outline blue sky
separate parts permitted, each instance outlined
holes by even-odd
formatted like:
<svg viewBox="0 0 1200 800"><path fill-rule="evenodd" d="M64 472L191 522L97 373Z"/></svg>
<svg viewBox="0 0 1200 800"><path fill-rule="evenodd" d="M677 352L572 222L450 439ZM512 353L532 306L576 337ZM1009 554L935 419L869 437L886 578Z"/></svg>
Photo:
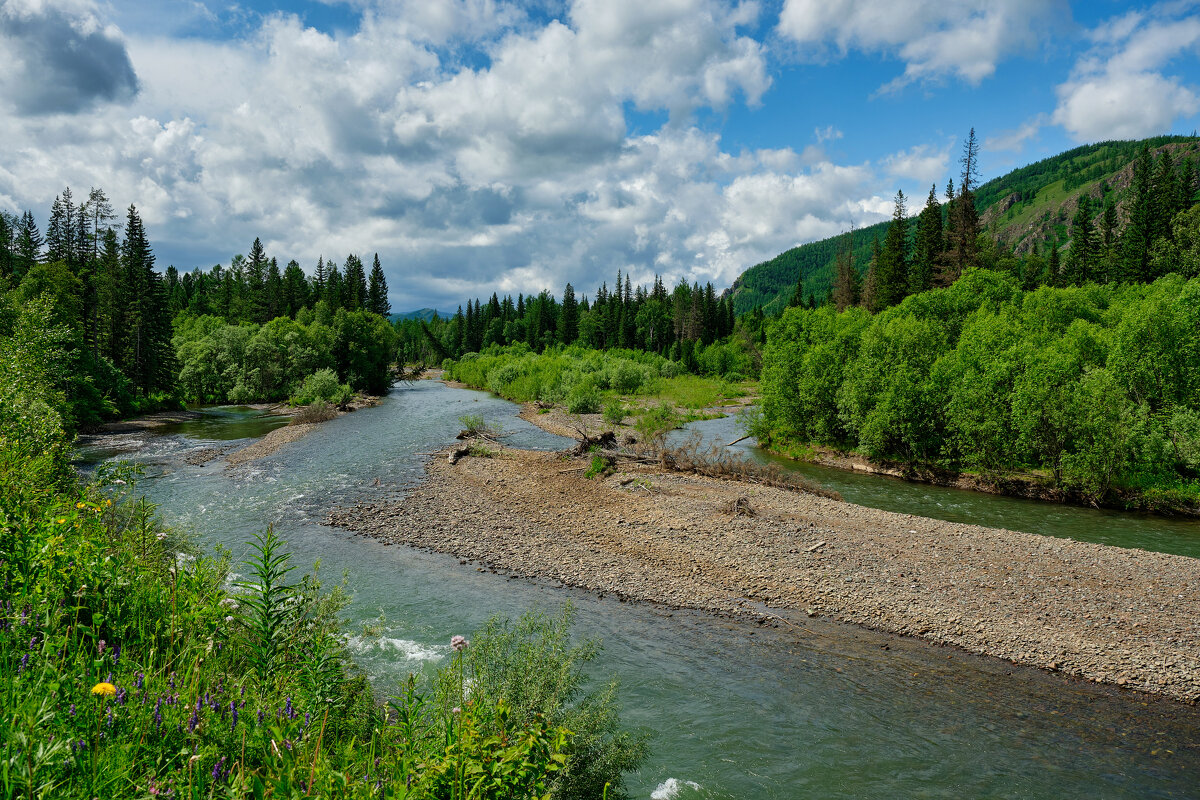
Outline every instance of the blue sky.
<svg viewBox="0 0 1200 800"><path fill-rule="evenodd" d="M312 269L318 255L337 260L377 252L389 276L393 308L452 307L468 296L561 289L568 280L587 294L621 270L640 280L710 280L723 289L744 269L789 247L889 217L897 188L921 203L930 185L955 176L963 138L973 125L980 139L984 180L1084 142L1194 131L1200 124L1200 6L1192 2L1145 3L1051 0L790 0L730 3L711 0L582 0L509 3L502 0L258 0L234 3L217 0L0 0L0 38L11 65L0 77L0 207L44 214L62 188L103 187L118 206L139 206L160 260L184 268L226 263L259 235L270 253Z"/></svg>

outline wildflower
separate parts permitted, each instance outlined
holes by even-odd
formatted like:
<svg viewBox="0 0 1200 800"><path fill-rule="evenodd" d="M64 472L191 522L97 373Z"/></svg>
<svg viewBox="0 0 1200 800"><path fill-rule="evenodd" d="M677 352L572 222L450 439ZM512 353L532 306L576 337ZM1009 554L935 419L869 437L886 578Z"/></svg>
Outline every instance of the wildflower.
<svg viewBox="0 0 1200 800"><path fill-rule="evenodd" d="M464 637L460 635L454 635L451 640L451 647L456 651L460 652L466 649L470 642Z"/></svg>
<svg viewBox="0 0 1200 800"><path fill-rule="evenodd" d="M56 524L63 524L66 522L66 518L60 518L56 520Z"/></svg>
<svg viewBox="0 0 1200 800"><path fill-rule="evenodd" d="M22 657L18 671L18 675L22 673L28 666L29 660L29 654L27 653Z"/></svg>
<svg viewBox="0 0 1200 800"><path fill-rule="evenodd" d="M83 509L86 505L82 502L77 502L75 506L78 509Z"/></svg>
<svg viewBox="0 0 1200 800"><path fill-rule="evenodd" d="M98 644L98 656L102 658L107 646L105 640L101 639Z"/></svg>
<svg viewBox="0 0 1200 800"><path fill-rule="evenodd" d="M235 728L238 722L239 711L235 701L230 701L231 721L231 731Z"/></svg>
<svg viewBox="0 0 1200 800"><path fill-rule="evenodd" d="M165 532L161 532L156 535L156 540L160 542L164 541L167 537L167 534Z"/></svg>
<svg viewBox="0 0 1200 800"><path fill-rule="evenodd" d="M112 683L106 682L101 682L94 685L91 691L92 695L107 697L115 695L116 689Z"/></svg>
<svg viewBox="0 0 1200 800"><path fill-rule="evenodd" d="M211 773L214 780L221 780L228 774L228 770L222 769L226 761L226 757L222 756L219 762L216 763L213 768Z"/></svg>

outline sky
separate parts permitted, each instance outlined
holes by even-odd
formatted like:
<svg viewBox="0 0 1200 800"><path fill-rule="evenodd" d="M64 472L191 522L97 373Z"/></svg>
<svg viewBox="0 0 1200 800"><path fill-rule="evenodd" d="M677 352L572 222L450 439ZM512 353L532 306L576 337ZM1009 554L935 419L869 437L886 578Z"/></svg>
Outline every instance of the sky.
<svg viewBox="0 0 1200 800"><path fill-rule="evenodd" d="M0 0L0 209L32 211L43 225L53 199L68 185L78 199L101 187L119 208L137 205L162 266L209 268L247 250L256 236L282 265L294 257L311 274L317 261L380 254L396 312L425 307L452 310L467 297L560 291L568 281L586 295L622 270L637 283L695 281L725 288L745 269L796 245L890 218L898 189L917 213L931 188L957 176L964 139L975 128L983 180L1084 143L1195 131L1200 125L1200 2L1145 3L1051 0L530 0L162 0Z"/></svg>

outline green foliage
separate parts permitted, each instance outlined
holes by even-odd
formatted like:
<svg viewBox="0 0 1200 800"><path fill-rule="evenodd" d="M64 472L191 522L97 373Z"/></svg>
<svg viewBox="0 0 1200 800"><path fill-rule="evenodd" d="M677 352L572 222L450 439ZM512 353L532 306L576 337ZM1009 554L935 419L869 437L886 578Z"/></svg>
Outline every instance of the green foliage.
<svg viewBox="0 0 1200 800"><path fill-rule="evenodd" d="M582 380L572 388L567 399L567 407L569 412L573 414L593 414L601 412L601 394L590 380Z"/></svg>
<svg viewBox="0 0 1200 800"><path fill-rule="evenodd" d="M646 736L621 729L616 708L614 682L592 691L584 691L588 682L584 670L599 650L599 643L591 640L572 644L570 633L574 612L569 604L558 617L530 611L514 623L493 617L463 653L463 669L469 681L471 700L484 707L494 706L502 697L510 709L510 720L531 725L539 719L572 732L572 745L562 770L551 778L552 795L558 800L592 800L606 795L610 798L629 797L624 788L623 775L636 769L646 755ZM453 673L442 673L438 691L442 705L453 704L460 688Z"/></svg>
<svg viewBox="0 0 1200 800"><path fill-rule="evenodd" d="M69 474L64 437L41 418L0 429L0 742L0 795L67 798L162 796L294 798L304 796L351 798L548 798L554 785L573 785L600 770L636 767L639 744L618 731L608 695L539 694L536 709L526 693L512 703L501 693L464 692L462 657L441 671L433 686L458 685L456 709L436 702L411 679L386 714L347 658L337 614L347 600L343 590L324 591L314 575L291 582L289 556L271 529L258 539L240 592L227 591L227 561L180 554L177 536L161 528L149 503L128 500L130 471L100 469L95 483L79 487ZM45 352L4 346L0 356L30 379L24 399L52 410L53 376L39 376ZM478 671L483 686L504 688L541 682L521 661L499 657ZM571 722L608 761L568 763L574 736L562 723Z"/></svg>
<svg viewBox="0 0 1200 800"><path fill-rule="evenodd" d="M326 368L318 370L304 379L296 391L288 401L293 405L308 405L321 401L337 405L346 404L353 396L353 392L348 384L339 383L335 372L331 369Z"/></svg>
<svg viewBox="0 0 1200 800"><path fill-rule="evenodd" d="M644 410L635 423L635 428L641 435L643 440L652 443L656 446L661 447L666 435L681 425L683 420L673 407L665 403L662 403Z"/></svg>
<svg viewBox="0 0 1200 800"><path fill-rule="evenodd" d="M598 453L593 455L590 465L584 475L585 478L592 479L605 477L613 471L613 460Z"/></svg>
<svg viewBox="0 0 1200 800"><path fill-rule="evenodd" d="M618 425L623 422L627 414L627 409L619 399L613 398L604 403L602 413L604 421L612 425Z"/></svg>
<svg viewBox="0 0 1200 800"><path fill-rule="evenodd" d="M918 294L872 318L860 309L789 309L771 330L764 354L761 418L753 423L760 441L782 449L813 442L861 451L872 458L897 460L908 465L993 473L1030 472L1044 476L1051 485L1092 501L1125 497L1154 490L1195 505L1200 493L1195 464L1200 381L1200 280L1169 276L1154 283L1021 291L1011 275L975 270L948 288Z"/></svg>

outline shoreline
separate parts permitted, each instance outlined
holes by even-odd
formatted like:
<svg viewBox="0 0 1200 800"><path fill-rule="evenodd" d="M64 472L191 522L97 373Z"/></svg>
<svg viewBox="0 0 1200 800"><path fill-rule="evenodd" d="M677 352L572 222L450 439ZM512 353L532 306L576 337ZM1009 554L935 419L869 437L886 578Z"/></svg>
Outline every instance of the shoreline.
<svg viewBox="0 0 1200 800"><path fill-rule="evenodd" d="M426 480L402 499L334 509L327 523L389 543L446 553L524 578L552 581L603 595L724 616L793 625L808 615L940 644L1097 683L1127 688L1193 705L1200 699L1200 600L1192 588L1200 583L1200 560L895 514L798 492L631 465L600 481L583 477L587 459L565 460L558 454L504 448L492 457L465 457L453 465L437 456L426 465Z"/></svg>

